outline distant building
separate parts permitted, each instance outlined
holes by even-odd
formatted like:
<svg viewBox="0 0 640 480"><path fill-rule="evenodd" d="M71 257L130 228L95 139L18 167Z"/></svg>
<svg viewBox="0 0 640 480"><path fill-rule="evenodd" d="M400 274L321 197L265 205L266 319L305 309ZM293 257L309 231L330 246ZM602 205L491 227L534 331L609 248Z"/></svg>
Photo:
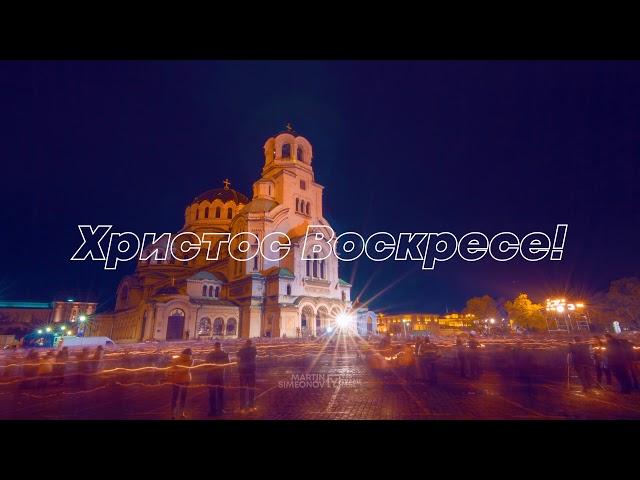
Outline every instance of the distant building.
<svg viewBox="0 0 640 480"><path fill-rule="evenodd" d="M57 323L72 324L78 321L80 315L90 316L95 312L97 303L70 300L66 301L55 301L46 303L40 302L30 302L6 301L0 302L0 334L10 334L21 336L39 327Z"/></svg>
<svg viewBox="0 0 640 480"><path fill-rule="evenodd" d="M441 314L433 313L419 313L385 314L380 313L377 317L378 333L389 333L395 336L425 335L436 332L441 329L456 329L470 327L472 326L473 316L456 313Z"/></svg>

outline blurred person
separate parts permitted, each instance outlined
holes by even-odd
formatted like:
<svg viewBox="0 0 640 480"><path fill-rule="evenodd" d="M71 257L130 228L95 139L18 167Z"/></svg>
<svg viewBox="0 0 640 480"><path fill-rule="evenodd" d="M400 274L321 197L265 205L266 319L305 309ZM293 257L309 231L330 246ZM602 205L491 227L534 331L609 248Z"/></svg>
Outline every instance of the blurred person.
<svg viewBox="0 0 640 480"><path fill-rule="evenodd" d="M93 371L97 373L101 372L104 368L104 357L105 355L104 348L102 345L98 345L94 353L93 358Z"/></svg>
<svg viewBox="0 0 640 480"><path fill-rule="evenodd" d="M184 410L186 402L187 390L192 379L191 368L194 362L191 348L185 348L180 355L174 357L169 372L169 382L172 383L172 390L171 407L172 419L179 417L185 420L186 416Z"/></svg>
<svg viewBox="0 0 640 480"><path fill-rule="evenodd" d="M66 363L69 358L69 351L68 347L63 347L56 355L53 370L54 381L56 385L61 385L64 383L64 379L66 368Z"/></svg>
<svg viewBox="0 0 640 480"><path fill-rule="evenodd" d="M462 339L461 335L456 335L456 346L457 356L459 367L459 373L461 378L466 378L465 363L466 365L466 352L464 343Z"/></svg>
<svg viewBox="0 0 640 480"><path fill-rule="evenodd" d="M222 350L220 342L215 342L213 351L208 354L205 358L205 362L217 365L207 372L207 381L209 388L209 416L221 416L224 412L224 403L225 365L230 363L229 354Z"/></svg>
<svg viewBox="0 0 640 480"><path fill-rule="evenodd" d="M471 331L469 340L467 346L468 350L467 357L469 365L469 370L470 378L475 379L479 379L481 374L480 361L480 356L479 349L482 347L476 337L476 333Z"/></svg>
<svg viewBox="0 0 640 480"><path fill-rule="evenodd" d="M53 372L53 367L55 360L55 354L53 351L49 351L43 356L39 359L37 375L38 375L38 388L42 388L46 387L51 379Z"/></svg>
<svg viewBox="0 0 640 480"><path fill-rule="evenodd" d="M3 372L3 376L10 379L17 378L22 375L22 357L16 344L10 346L8 355L6 357L5 363L5 367Z"/></svg>
<svg viewBox="0 0 640 480"><path fill-rule="evenodd" d="M621 393L627 394L631 393L632 387L632 379L628 367L628 355L625 347L619 340L609 333L605 334L606 342L607 359L611 372L616 379L620 386Z"/></svg>
<svg viewBox="0 0 640 480"><path fill-rule="evenodd" d="M256 360L257 352L250 339L248 339L243 347L239 349L236 355L238 360L238 370L240 378L241 392L241 412L245 412L247 409L255 411L255 382Z"/></svg>
<svg viewBox="0 0 640 480"><path fill-rule="evenodd" d="M411 381L415 376L415 369L416 359L415 352L414 348L410 342L407 342L403 347L398 357L398 363L401 369L402 373L406 381Z"/></svg>
<svg viewBox="0 0 640 480"><path fill-rule="evenodd" d="M34 387L37 383L33 380L37 377L39 365L39 361L40 357L39 352L35 349L31 349L28 353L25 359L23 367L23 376L25 380L21 384L23 388L30 388Z"/></svg>
<svg viewBox="0 0 640 480"><path fill-rule="evenodd" d="M76 384L82 388L86 388L88 384L89 379L88 377L91 372L90 353L89 348L85 347L76 355L77 359L77 370L78 372L76 377L77 381Z"/></svg>
<svg viewBox="0 0 640 480"><path fill-rule="evenodd" d="M569 346L570 359L571 363L579 378L584 392L588 392L593 387L593 379L591 373L592 363L591 354L589 349L589 345L576 336L573 341Z"/></svg>
<svg viewBox="0 0 640 480"><path fill-rule="evenodd" d="M636 374L634 362L635 358L634 346L633 343L626 339L619 339L619 341L621 348L624 353L624 358L625 366L628 372L629 376L631 380L631 384L633 389L638 389L638 377Z"/></svg>
<svg viewBox="0 0 640 480"><path fill-rule="evenodd" d="M612 375L608 365L606 351L606 345L600 336L594 336L595 343L592 347L592 355L596 372L596 380L599 387L602 388L602 377L605 376L607 385L612 385Z"/></svg>
<svg viewBox="0 0 640 480"><path fill-rule="evenodd" d="M418 350L418 360L422 374L423 381L428 381L432 385L437 385L437 377L436 364L441 355L438 346L432 343L429 337L426 337L421 343Z"/></svg>

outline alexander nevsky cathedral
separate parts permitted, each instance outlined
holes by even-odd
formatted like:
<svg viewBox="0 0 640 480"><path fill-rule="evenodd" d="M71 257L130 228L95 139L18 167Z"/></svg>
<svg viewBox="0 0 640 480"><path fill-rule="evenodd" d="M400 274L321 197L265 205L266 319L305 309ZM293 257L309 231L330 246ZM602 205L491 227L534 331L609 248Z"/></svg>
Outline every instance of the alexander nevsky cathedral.
<svg viewBox="0 0 640 480"><path fill-rule="evenodd" d="M252 199L231 188L226 179L222 187L209 190L195 197L185 209L184 226L180 232L192 232L200 237L203 233L225 233L252 232L261 240L271 232L286 232L291 241L290 252L280 260L270 260L261 255L242 261L234 260L243 256L240 252L230 257L228 249L221 248L218 260L207 260L205 250L195 258L181 260L181 251L167 256L165 261L153 256L138 263L135 273L124 277L118 286L115 312L96 315L92 322L92 335L106 335L119 342L128 341L258 337L300 337L321 335L330 331L339 316L350 315L359 334L376 333L376 316L372 311L352 305L350 284L339 277L338 259L332 254L323 260L315 258L303 260L301 255L308 225L330 226L323 216L323 186L316 183L312 166L313 150L310 142L287 126L287 130L267 140L264 146L264 164L261 177L253 185ZM148 245L147 250L158 249L157 245Z"/></svg>

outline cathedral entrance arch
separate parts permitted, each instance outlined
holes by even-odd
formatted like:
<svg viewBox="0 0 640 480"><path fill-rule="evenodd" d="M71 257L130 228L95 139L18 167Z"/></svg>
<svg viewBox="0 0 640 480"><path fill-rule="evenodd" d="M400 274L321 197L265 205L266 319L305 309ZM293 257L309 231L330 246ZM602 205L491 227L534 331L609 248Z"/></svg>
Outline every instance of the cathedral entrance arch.
<svg viewBox="0 0 640 480"><path fill-rule="evenodd" d="M179 309L173 309L168 318L166 340L180 340L183 338L183 334L185 321L185 314L183 310Z"/></svg>
<svg viewBox="0 0 640 480"><path fill-rule="evenodd" d="M329 313L327 307L323 306L320 306L316 314L316 329L317 335L321 335L326 333L328 325L328 321Z"/></svg>
<svg viewBox="0 0 640 480"><path fill-rule="evenodd" d="M300 328L301 336L304 337L311 335L313 331L315 319L315 315L313 309L310 305L305 305L302 310L300 317Z"/></svg>

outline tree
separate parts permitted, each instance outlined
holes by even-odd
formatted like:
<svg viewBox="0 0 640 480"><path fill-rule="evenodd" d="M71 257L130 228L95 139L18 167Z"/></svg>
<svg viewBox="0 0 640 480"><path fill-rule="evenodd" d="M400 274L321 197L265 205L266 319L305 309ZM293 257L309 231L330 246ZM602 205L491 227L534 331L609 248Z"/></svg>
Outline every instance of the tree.
<svg viewBox="0 0 640 480"><path fill-rule="evenodd" d="M531 301L526 293L520 293L517 297L510 301L505 302L504 307L508 314L510 321L513 321L518 326L531 329L542 330L546 329L546 324L543 312L544 308L543 304L537 304Z"/></svg>
<svg viewBox="0 0 640 480"><path fill-rule="evenodd" d="M602 310L605 315L609 316L609 323L617 319L623 325L637 328L640 324L640 281L637 277L620 278L610 283L609 289L602 299Z"/></svg>
<svg viewBox="0 0 640 480"><path fill-rule="evenodd" d="M466 306L463 312L465 314L469 314L474 315L477 320L482 320L492 318L497 318L499 315L496 301L490 295L485 295L481 297L473 297L466 302Z"/></svg>

